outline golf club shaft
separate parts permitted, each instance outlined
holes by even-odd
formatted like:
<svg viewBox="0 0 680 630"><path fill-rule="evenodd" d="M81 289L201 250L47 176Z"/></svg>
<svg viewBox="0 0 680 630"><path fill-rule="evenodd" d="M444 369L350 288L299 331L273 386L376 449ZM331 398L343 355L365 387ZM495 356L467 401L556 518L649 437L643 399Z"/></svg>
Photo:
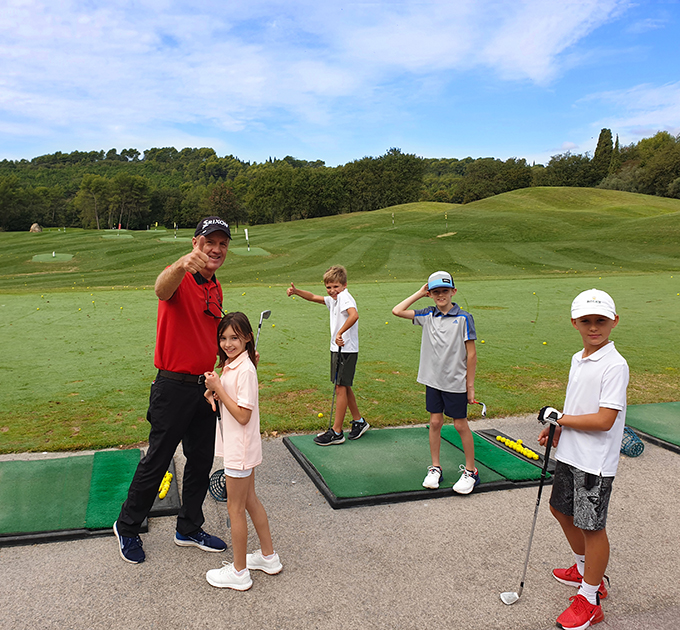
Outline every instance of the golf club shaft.
<svg viewBox="0 0 680 630"><path fill-rule="evenodd" d="M334 383L331 406L329 424L328 429L331 430L333 423L333 417L335 402L335 398L337 387L339 371L340 363L341 348L342 347L338 346L338 353L335 372L334 379Z"/></svg>
<svg viewBox="0 0 680 630"><path fill-rule="evenodd" d="M255 352L257 349L259 338L262 325L264 319L268 319L271 313L270 309L265 311L261 312L255 343Z"/></svg>
<svg viewBox="0 0 680 630"><path fill-rule="evenodd" d="M549 458L556 426L552 423L550 427L548 439L544 456L544 463L541 474L538 491L532 526L528 543L522 578L518 592L518 597L521 595L523 588L527 570L531 547L537 519L542 492L547 472L549 462Z"/></svg>

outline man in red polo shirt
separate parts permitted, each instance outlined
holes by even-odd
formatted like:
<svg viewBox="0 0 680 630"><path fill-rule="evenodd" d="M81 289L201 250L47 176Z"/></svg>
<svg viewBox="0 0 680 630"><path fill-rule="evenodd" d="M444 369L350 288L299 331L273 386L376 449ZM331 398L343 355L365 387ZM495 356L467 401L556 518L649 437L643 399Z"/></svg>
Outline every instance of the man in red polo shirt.
<svg viewBox="0 0 680 630"><path fill-rule="evenodd" d="M155 292L159 299L154 363L159 372L152 385L147 419L151 425L148 450L138 466L130 486L127 499L113 528L118 540L120 555L125 561L136 564L146 560L139 531L153 504L161 482L180 441L186 458L183 481L182 506L178 515L174 542L180 546L193 546L209 552L221 552L227 548L222 540L203 531L204 517L202 507L208 487L214 455L216 415L204 398L205 387L203 374L214 369L217 352L217 328L222 315L222 289L214 274L225 261L231 236L228 224L218 217L208 217L199 222L192 240L193 249L161 272L156 281Z"/></svg>

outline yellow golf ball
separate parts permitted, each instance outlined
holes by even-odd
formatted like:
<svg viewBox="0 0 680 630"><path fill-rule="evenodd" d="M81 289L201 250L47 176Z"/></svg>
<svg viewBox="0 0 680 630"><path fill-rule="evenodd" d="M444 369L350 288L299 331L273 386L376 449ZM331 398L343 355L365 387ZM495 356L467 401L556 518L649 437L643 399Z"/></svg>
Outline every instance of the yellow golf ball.
<svg viewBox="0 0 680 630"><path fill-rule="evenodd" d="M322 418L324 414L320 412L318 414L319 419L320 418Z"/></svg>

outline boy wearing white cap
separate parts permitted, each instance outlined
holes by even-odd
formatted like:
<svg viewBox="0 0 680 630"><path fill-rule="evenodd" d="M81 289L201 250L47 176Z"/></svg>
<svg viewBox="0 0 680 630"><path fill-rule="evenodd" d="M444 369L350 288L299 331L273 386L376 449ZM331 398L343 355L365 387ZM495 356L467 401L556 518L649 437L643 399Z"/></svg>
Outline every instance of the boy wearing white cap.
<svg viewBox="0 0 680 630"><path fill-rule="evenodd" d="M570 599L571 604L557 619L557 626L568 630L584 629L605 619L599 601L608 596L604 579L609 557L609 543L605 528L612 485L617 469L626 413L626 391L629 379L628 365L608 337L619 321L614 302L606 292L594 289L579 294L571 305L571 322L581 335L584 348L572 357L563 414L551 407L544 407L539 413L540 423L556 425L553 443L557 462L550 502L551 511L560 524L574 554L576 563L568 569L553 569L553 575L559 582L579 588L578 594ZM546 426L539 435L539 444L546 445L550 427Z"/></svg>
<svg viewBox="0 0 680 630"><path fill-rule="evenodd" d="M394 307L392 311L395 316L411 320L423 328L419 369L417 381L426 386L426 409L430 413L429 438L432 461L422 485L427 488L437 489L444 477L440 463L441 430L445 415L453 419L454 425L460 436L465 456L465 465L460 466L461 476L452 489L459 494L469 494L480 481L475 463L473 438L467 420L467 405L475 400L474 383L477 358L475 345L476 335L474 321L471 314L461 309L452 299L456 292L452 276L443 270L430 275L428 282L415 293ZM436 305L414 311L409 307L424 296L432 298Z"/></svg>

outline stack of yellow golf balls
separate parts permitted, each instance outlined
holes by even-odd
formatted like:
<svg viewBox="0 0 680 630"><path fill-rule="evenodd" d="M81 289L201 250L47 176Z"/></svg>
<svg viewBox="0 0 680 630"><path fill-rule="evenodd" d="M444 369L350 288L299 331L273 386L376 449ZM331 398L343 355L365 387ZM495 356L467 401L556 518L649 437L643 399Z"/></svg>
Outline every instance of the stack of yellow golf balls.
<svg viewBox="0 0 680 630"><path fill-rule="evenodd" d="M507 438L497 435L496 440L506 445L507 447L512 449L530 459L536 460L540 459L539 458L538 454L527 448L523 446L523 442L520 438L516 441L511 440Z"/></svg>
<svg viewBox="0 0 680 630"><path fill-rule="evenodd" d="M164 499L168 492L170 488L173 475L169 471L166 472L159 488L159 498Z"/></svg>

